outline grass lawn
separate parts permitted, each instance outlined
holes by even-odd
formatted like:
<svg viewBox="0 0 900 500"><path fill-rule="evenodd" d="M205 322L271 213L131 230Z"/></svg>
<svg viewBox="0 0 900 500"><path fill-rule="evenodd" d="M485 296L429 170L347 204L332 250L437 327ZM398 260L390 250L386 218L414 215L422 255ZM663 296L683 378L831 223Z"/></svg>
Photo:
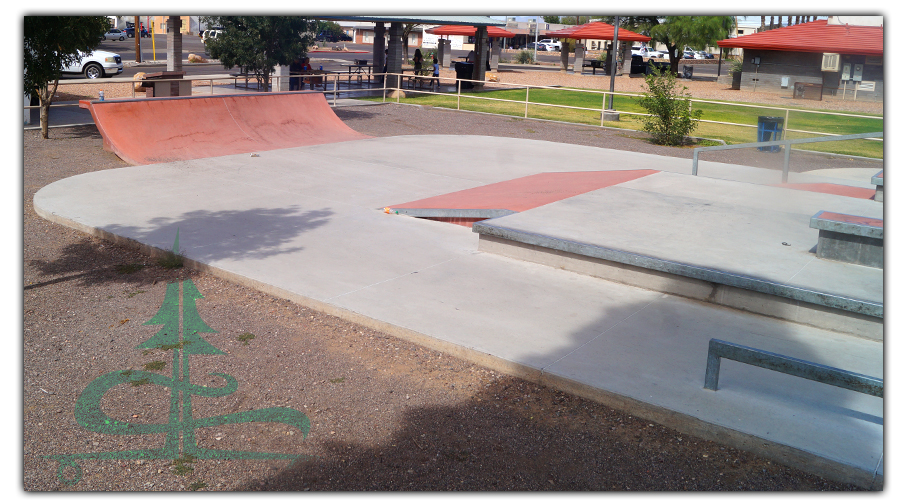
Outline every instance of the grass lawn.
<svg viewBox="0 0 900 500"><path fill-rule="evenodd" d="M456 94L433 95L407 91L407 97L401 98L399 102L455 109L482 112L522 117L526 117L526 92L527 96L527 117L580 124L601 125L601 111L606 103L603 93L581 89L538 89L517 89L479 92L466 91L458 100ZM693 135L706 138L723 140L728 144L757 142L757 121L760 116L785 117L785 109L766 109L755 104L718 102L693 102L693 109L702 110L701 120L725 122L729 124L701 122ZM784 106L787 110L787 139L813 137L817 135L794 131L817 132L842 135L883 131L884 125L880 115L866 115L874 118L820 114L808 109ZM883 159L883 142L870 140L854 140L798 145L794 148ZM638 96L617 95L614 99L614 109L621 113L618 121L602 120L603 126L642 130L641 115L646 112L638 103ZM362 99L380 101L380 97ZM547 106L564 106L568 108ZM734 104L749 104L744 106Z"/></svg>

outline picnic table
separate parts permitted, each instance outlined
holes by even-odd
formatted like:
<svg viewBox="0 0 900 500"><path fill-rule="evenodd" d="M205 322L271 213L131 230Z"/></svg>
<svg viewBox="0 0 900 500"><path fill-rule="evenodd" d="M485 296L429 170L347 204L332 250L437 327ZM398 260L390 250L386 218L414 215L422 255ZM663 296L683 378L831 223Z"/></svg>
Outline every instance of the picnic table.
<svg viewBox="0 0 900 500"><path fill-rule="evenodd" d="M367 60L356 60L355 64L348 65L348 72L349 76L348 81L348 87L350 81L355 74L358 84L361 84L361 79L363 75L366 75L370 87L371 85L371 78L373 70L373 65L367 64Z"/></svg>

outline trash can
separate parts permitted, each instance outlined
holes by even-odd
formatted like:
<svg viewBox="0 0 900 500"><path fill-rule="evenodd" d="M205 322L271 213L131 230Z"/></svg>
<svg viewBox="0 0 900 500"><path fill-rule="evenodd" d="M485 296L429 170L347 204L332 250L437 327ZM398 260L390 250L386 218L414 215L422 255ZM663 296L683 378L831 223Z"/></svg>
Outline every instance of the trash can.
<svg viewBox="0 0 900 500"><path fill-rule="evenodd" d="M647 73L647 65L642 56L636 55L631 57L630 75L643 75Z"/></svg>
<svg viewBox="0 0 900 500"><path fill-rule="evenodd" d="M455 68L457 79L457 84L461 85L461 89L474 89L474 83L470 81L466 81L460 82L459 79L469 80L473 79L474 63L464 62L455 62Z"/></svg>
<svg viewBox="0 0 900 500"><path fill-rule="evenodd" d="M757 142L761 142L776 141L781 139L783 132L783 128L784 118L780 117L762 116L758 116L758 135ZM781 146L767 146L763 147L758 147L758 151L777 152L781 151Z"/></svg>
<svg viewBox="0 0 900 500"><path fill-rule="evenodd" d="M685 65L683 71L683 78L686 79L692 79L694 68L693 66Z"/></svg>

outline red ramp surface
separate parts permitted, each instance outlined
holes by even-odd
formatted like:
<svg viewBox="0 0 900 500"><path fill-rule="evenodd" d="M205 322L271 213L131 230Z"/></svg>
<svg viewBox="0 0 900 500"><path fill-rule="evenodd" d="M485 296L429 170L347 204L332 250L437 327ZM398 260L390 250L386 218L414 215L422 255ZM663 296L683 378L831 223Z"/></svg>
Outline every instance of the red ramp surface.
<svg viewBox="0 0 900 500"><path fill-rule="evenodd" d="M655 170L618 170L612 171L559 172L547 172L509 180L410 202L389 206L396 209L408 208L427 209L504 209L519 212L585 193L636 179L659 172Z"/></svg>
<svg viewBox="0 0 900 500"><path fill-rule="evenodd" d="M104 141L104 147L132 165L138 165L204 158L363 139L371 137L355 132L336 116L321 93L298 93L294 92L117 100L103 101L80 101L80 107L89 109Z"/></svg>

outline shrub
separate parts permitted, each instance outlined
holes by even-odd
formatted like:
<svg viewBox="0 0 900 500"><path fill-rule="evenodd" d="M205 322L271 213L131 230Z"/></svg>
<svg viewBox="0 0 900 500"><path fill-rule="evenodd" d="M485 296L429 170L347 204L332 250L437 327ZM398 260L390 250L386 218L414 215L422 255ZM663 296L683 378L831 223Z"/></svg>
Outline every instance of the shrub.
<svg viewBox="0 0 900 500"><path fill-rule="evenodd" d="M647 75L645 81L647 90L638 101L639 105L648 111L650 116L642 117L643 124L643 130L650 134L652 142L663 145L674 146L682 145L686 136L698 126L702 110L691 111L690 100L691 95L687 93L687 87L682 85L680 89L677 89L676 75L668 72L661 75L655 67L652 73Z"/></svg>
<svg viewBox="0 0 900 500"><path fill-rule="evenodd" d="M524 50L517 53L515 58L515 62L519 64L534 64L534 53L531 51Z"/></svg>

